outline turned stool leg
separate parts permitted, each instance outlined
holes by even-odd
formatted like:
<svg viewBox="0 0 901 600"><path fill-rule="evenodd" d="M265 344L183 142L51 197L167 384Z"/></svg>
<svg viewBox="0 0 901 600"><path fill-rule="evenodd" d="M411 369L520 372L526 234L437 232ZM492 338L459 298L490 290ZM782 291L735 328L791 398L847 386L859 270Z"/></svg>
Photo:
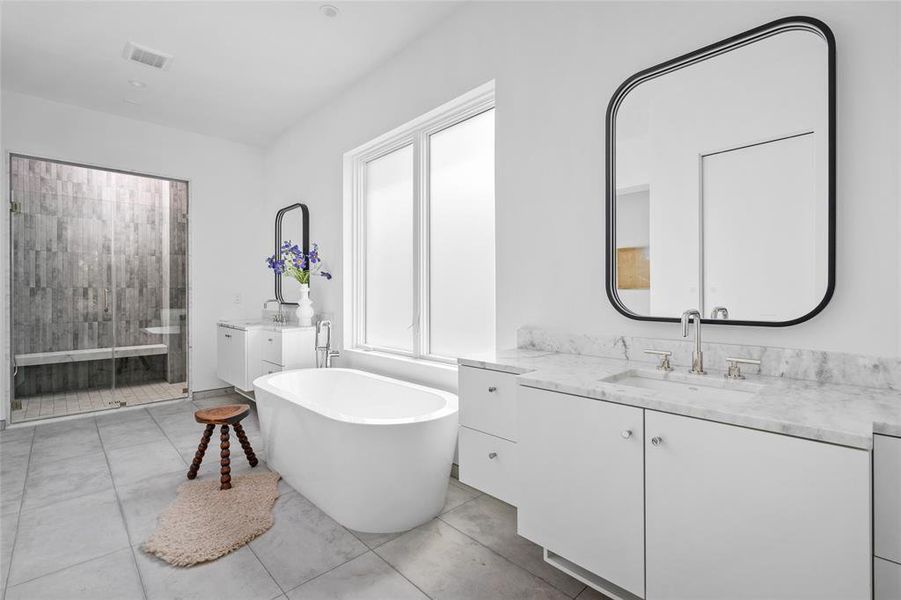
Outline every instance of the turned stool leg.
<svg viewBox="0 0 901 600"><path fill-rule="evenodd" d="M242 426L239 422L234 424L234 429L240 443L244 451L248 461L252 468L258 464L258 460L255 455L250 443Z"/></svg>
<svg viewBox="0 0 901 600"><path fill-rule="evenodd" d="M222 425L220 439L221 456L220 483L221 481L220 490L226 490L231 488L229 448L229 429L228 425Z"/></svg>
<svg viewBox="0 0 901 600"><path fill-rule="evenodd" d="M187 474L187 478L191 480L195 479L215 427L213 424L207 424L191 465Z"/></svg>

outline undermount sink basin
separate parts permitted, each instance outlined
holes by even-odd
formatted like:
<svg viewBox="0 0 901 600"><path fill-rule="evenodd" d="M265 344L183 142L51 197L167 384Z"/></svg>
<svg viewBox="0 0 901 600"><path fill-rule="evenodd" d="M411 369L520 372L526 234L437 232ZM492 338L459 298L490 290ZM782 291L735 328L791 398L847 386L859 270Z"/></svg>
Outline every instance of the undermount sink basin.
<svg viewBox="0 0 901 600"><path fill-rule="evenodd" d="M717 375L694 375L686 373L638 370L630 370L602 379L603 382L617 384L628 387L665 392L684 398L689 398L718 400L740 400L749 398L756 394L763 386L742 381L731 381Z"/></svg>

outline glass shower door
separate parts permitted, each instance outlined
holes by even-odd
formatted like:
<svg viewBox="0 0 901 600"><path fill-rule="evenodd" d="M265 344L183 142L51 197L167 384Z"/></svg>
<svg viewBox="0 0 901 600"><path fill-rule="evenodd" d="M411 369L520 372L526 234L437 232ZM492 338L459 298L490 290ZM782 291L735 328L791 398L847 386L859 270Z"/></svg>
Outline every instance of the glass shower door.
<svg viewBox="0 0 901 600"><path fill-rule="evenodd" d="M116 194L113 209L113 264L115 347L114 400L122 406L179 398L187 396L186 373L187 351L186 277L187 241L187 183L127 174L116 174Z"/></svg>
<svg viewBox="0 0 901 600"><path fill-rule="evenodd" d="M106 172L12 155L10 168L11 214L11 342L14 364L12 418L14 422L116 407L112 392L114 382L113 355L114 340L112 272L112 204Z"/></svg>

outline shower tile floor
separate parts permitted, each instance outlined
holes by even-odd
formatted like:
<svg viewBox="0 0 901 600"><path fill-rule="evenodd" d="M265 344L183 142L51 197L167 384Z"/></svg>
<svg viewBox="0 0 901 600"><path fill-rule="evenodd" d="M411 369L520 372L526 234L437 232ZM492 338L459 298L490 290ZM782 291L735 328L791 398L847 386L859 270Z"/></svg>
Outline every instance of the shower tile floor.
<svg viewBox="0 0 901 600"><path fill-rule="evenodd" d="M186 396L186 382L153 382L121 386L113 390L108 388L44 394L20 398L22 407L12 411L12 423L104 410L112 408L114 402L124 402L126 406L140 405L160 401L182 398Z"/></svg>
<svg viewBox="0 0 901 600"><path fill-rule="evenodd" d="M243 401L239 396L230 395L87 416L75 420L10 428L0 434L0 594L10 600L30 599L153 600L173 599L298 600L347 598L393 600L436 598L459 599L560 599L597 600L605 597L543 562L540 548L515 534L516 509L451 478L442 515L405 533L374 535L344 529L282 480L273 528L248 545L211 563L179 569L143 552L139 546L155 529L156 519L173 498L182 482L203 428L191 418L196 408ZM264 469L265 454L255 413L245 421L245 428ZM203 463L198 477L207 479L219 477L215 455ZM250 469L241 456L233 456L233 473Z"/></svg>

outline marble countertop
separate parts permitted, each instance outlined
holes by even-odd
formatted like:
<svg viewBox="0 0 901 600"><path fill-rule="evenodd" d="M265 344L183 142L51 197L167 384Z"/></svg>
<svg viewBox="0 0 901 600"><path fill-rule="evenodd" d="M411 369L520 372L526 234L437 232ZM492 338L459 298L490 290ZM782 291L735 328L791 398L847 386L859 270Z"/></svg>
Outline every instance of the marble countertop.
<svg viewBox="0 0 901 600"><path fill-rule="evenodd" d="M603 380L631 370L656 372L654 363L522 349L497 351L493 354L458 359L461 365L496 370L517 375L521 385L619 403L647 409L677 414L868 450L873 448L873 433L901 436L901 391L754 375L745 368L746 378L740 385L755 387L754 394L736 399L728 394L691 396L646 389ZM723 371L709 370L705 377L723 379ZM685 367L676 367L677 378Z"/></svg>
<svg viewBox="0 0 901 600"><path fill-rule="evenodd" d="M303 327L295 323L283 323L272 321L258 320L222 320L218 321L219 325L241 330L257 330L278 331L298 329L315 329L315 326Z"/></svg>

